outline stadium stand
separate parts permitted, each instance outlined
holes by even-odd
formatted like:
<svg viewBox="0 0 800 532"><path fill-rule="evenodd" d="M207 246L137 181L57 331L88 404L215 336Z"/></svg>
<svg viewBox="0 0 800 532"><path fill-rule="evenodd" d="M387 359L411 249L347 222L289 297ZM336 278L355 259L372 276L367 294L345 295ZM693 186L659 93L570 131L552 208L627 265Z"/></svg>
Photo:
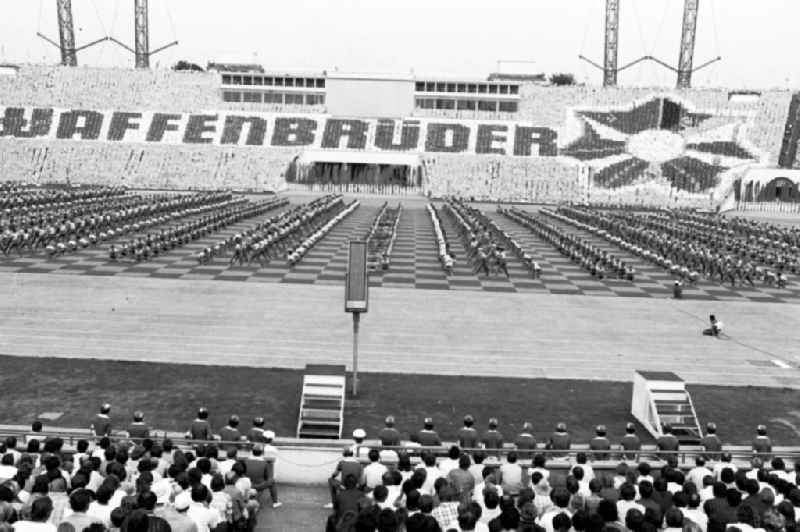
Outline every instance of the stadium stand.
<svg viewBox="0 0 800 532"><path fill-rule="evenodd" d="M516 143L513 156L498 154L486 136L476 140L476 127L483 115L438 109L417 109L414 116L423 120L458 121L451 140L421 139L417 148L422 157L424 172L422 191L433 197L457 196L487 200L552 202L581 200L714 208L731 195L733 184L747 168L776 166L791 95L790 91L765 91L740 100L735 93L724 89L662 90L639 88L545 87L522 83L518 112L500 115L500 119L534 129L551 140L528 146ZM0 160L0 172L12 179L27 182L80 182L137 188L190 189L285 190L289 167L303 151L303 141L254 148L244 146L195 143L124 142L19 138L4 132ZM90 110L170 113L211 112L214 117L228 113L288 113L292 115L324 117L325 106L221 101L220 74L211 72L139 71L23 65L0 81L0 92L5 106L71 109L89 113L83 128L91 131L97 117ZM647 142L633 142L640 133L669 132L673 141L680 135L681 143L650 149ZM185 132L189 139L203 138L203 121L190 121ZM396 193L386 183L363 186L365 191ZM467 146L466 152L438 145L442 142ZM619 127L616 138L628 138L630 142L617 141L608 131ZM332 135L327 129L318 134L322 143ZM349 192L338 185L329 192ZM373 143L375 134L370 132L367 139ZM485 118L498 119L496 112Z"/></svg>

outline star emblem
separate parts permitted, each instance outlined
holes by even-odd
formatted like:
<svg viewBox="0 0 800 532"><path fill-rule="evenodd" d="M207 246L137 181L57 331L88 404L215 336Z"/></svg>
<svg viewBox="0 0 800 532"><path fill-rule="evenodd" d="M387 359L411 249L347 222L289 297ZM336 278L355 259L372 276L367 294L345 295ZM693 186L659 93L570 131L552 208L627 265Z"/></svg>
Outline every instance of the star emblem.
<svg viewBox="0 0 800 532"><path fill-rule="evenodd" d="M677 188L694 192L704 191L718 184L720 174L730 168L755 161L758 157L737 141L739 130L746 116L719 116L690 109L683 103L666 97L654 97L627 107L608 110L575 110L574 114L582 129L581 135L560 150L560 154L590 163L594 170L595 185L611 188L630 184L644 177L662 177L670 181Z"/></svg>

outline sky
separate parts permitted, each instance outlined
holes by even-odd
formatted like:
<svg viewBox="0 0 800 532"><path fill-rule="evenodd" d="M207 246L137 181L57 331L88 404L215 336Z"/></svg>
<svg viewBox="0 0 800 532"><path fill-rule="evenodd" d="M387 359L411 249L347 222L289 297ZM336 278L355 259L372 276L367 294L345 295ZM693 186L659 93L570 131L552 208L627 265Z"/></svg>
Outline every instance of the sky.
<svg viewBox="0 0 800 532"><path fill-rule="evenodd" d="M266 69L286 70L406 73L484 77L498 68L498 61L519 61L533 72L574 72L579 82L600 85L603 73L577 58L580 53L602 65L605 0L252 0L150 0L150 49L178 39L180 44L150 58L152 67L165 68L184 58L205 67L209 60L261 63ZM693 86L745 88L800 88L800 0L700 0L695 66L720 55L722 60L694 74ZM649 54L677 67L683 0L620 0L619 65ZM0 0L0 62L58 63L59 50L36 36L37 30L57 41L56 0ZM72 0L77 46L110 34L133 47L133 0ZM621 86L674 86L676 74L652 63L635 65L619 74ZM95 66L133 66L133 54L108 41L79 53L79 64Z"/></svg>

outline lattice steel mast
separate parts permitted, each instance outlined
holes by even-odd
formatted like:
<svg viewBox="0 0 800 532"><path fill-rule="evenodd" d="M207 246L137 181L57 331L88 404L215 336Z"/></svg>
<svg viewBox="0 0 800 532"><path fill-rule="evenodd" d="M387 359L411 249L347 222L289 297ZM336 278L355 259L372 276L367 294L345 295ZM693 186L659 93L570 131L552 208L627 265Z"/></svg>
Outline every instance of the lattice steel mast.
<svg viewBox="0 0 800 532"><path fill-rule="evenodd" d="M693 58L695 45L698 13L699 0L685 0L684 5L682 31L678 64L677 81L677 88L690 88L693 69Z"/></svg>
<svg viewBox="0 0 800 532"><path fill-rule="evenodd" d="M606 0L605 33L604 62L603 70L604 74L603 79L603 87L611 87L617 85L618 44L619 28L619 0Z"/></svg>

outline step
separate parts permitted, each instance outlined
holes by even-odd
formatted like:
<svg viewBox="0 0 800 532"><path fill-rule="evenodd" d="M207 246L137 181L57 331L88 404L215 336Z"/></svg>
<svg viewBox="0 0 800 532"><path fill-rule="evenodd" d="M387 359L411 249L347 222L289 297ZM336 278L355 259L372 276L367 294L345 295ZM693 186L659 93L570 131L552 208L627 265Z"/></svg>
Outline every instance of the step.
<svg viewBox="0 0 800 532"><path fill-rule="evenodd" d="M308 375L304 377L304 385L327 386L334 386L345 387L345 379L343 376L323 375Z"/></svg>
<svg viewBox="0 0 800 532"><path fill-rule="evenodd" d="M302 408L307 408L329 410L340 410L341 406L341 399L322 398L303 396Z"/></svg>
<svg viewBox="0 0 800 532"><path fill-rule="evenodd" d="M307 438L328 438L337 439L339 438L339 434L338 430L329 430L305 429L301 428L300 433L300 437Z"/></svg>
<svg viewBox="0 0 800 532"><path fill-rule="evenodd" d="M310 419L303 417L301 421L302 426L327 427L334 427L338 429L341 423L338 419L333 421L327 421L314 419Z"/></svg>
<svg viewBox="0 0 800 532"><path fill-rule="evenodd" d="M307 385L303 387L302 392L304 396L332 397L343 397L343 389L338 387L322 386Z"/></svg>
<svg viewBox="0 0 800 532"><path fill-rule="evenodd" d="M301 430L321 430L334 431L334 430L338 433L340 429L340 423L335 423L317 422L302 420L301 423Z"/></svg>
<svg viewBox="0 0 800 532"><path fill-rule="evenodd" d="M656 403L656 408L659 413L669 413L692 412L691 405L687 403L685 404L669 404L667 405Z"/></svg>
<svg viewBox="0 0 800 532"><path fill-rule="evenodd" d="M311 408L303 408L301 412L301 417L304 419L336 420L338 421L340 418L340 411L338 410L317 409Z"/></svg>
<svg viewBox="0 0 800 532"><path fill-rule="evenodd" d="M676 401L685 402L687 397L686 392L676 392L672 393L668 392L651 392L651 395L654 401L659 402L672 401Z"/></svg>

